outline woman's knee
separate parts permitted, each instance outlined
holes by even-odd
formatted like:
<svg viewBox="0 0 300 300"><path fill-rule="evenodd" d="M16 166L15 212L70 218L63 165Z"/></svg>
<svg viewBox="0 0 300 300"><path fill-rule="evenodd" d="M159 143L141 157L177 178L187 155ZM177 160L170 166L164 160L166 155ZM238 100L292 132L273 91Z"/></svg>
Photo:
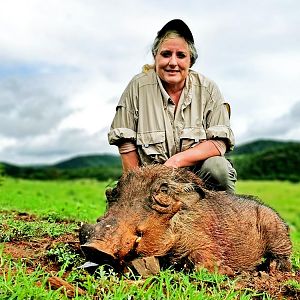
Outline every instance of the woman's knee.
<svg viewBox="0 0 300 300"><path fill-rule="evenodd" d="M209 184L214 185L216 190L224 190L234 192L235 185L236 179L236 172L230 163L225 157L221 156L217 156L209 158L203 162L199 175L203 180Z"/></svg>

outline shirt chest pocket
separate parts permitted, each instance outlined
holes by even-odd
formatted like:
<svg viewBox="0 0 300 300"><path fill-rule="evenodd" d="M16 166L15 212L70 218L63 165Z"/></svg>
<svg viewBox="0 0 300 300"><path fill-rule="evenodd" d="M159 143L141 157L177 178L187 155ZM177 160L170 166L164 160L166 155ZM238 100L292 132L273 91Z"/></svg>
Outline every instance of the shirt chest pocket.
<svg viewBox="0 0 300 300"><path fill-rule="evenodd" d="M200 140L204 140L207 138L205 129L202 127L189 127L183 129L180 136L180 150L183 151L184 151L192 147L192 146L197 144Z"/></svg>
<svg viewBox="0 0 300 300"><path fill-rule="evenodd" d="M163 163L167 158L166 154L165 139L165 132L163 131L157 131L155 132L137 133L137 138L136 142L140 156L141 159L143 164L156 163Z"/></svg>

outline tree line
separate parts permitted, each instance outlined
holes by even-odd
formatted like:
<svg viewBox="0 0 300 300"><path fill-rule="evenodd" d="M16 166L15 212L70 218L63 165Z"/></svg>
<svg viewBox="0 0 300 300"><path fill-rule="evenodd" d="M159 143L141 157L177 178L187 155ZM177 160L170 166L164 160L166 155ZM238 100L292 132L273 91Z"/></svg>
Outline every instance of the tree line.
<svg viewBox="0 0 300 300"><path fill-rule="evenodd" d="M288 180L294 182L300 182L300 143L296 142L256 141L236 148L228 157L232 162L238 173L238 179L269 180ZM111 180L118 180L122 173L121 162L119 156L109 155L95 155L91 156L86 156L78 157L50 166L19 166L2 163L0 170L3 175L19 178L42 180L66 180L86 178L92 178L100 181Z"/></svg>

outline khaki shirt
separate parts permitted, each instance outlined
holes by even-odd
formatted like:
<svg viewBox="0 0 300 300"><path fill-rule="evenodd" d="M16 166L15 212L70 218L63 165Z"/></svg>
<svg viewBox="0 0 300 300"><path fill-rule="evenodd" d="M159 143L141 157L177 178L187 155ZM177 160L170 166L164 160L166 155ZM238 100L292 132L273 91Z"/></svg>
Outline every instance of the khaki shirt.
<svg viewBox="0 0 300 300"><path fill-rule="evenodd" d="M215 83L202 75L194 71L190 70L185 86L180 98L177 109L164 89L156 72L152 69L144 73L137 75L132 79L123 93L116 109L116 113L112 123L108 137L109 143L117 145L129 139L136 145L140 158L142 164L159 163L163 163L173 155L196 145L203 140L212 139L220 139L225 141L228 151L232 149L234 145L234 136L230 127L229 116L229 105L224 100L218 88Z"/></svg>

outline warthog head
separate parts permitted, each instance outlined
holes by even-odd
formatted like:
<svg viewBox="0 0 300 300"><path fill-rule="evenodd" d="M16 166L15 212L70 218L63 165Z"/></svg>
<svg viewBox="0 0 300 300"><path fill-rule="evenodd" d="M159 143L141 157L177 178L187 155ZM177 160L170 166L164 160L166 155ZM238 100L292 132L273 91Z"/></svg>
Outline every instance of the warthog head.
<svg viewBox="0 0 300 300"><path fill-rule="evenodd" d="M163 256L167 254L173 246L175 241L175 234L172 228L172 219L180 210L184 210L204 196L204 192L201 187L202 183L200 179L193 174L179 169L170 170L170 168L161 165L157 165L132 171L123 175L115 188L107 191L106 195L109 203L109 208L105 216L99 219L97 225L84 225L80 232L81 247L88 260L100 263L108 259L121 264L134 258L142 256Z"/></svg>

